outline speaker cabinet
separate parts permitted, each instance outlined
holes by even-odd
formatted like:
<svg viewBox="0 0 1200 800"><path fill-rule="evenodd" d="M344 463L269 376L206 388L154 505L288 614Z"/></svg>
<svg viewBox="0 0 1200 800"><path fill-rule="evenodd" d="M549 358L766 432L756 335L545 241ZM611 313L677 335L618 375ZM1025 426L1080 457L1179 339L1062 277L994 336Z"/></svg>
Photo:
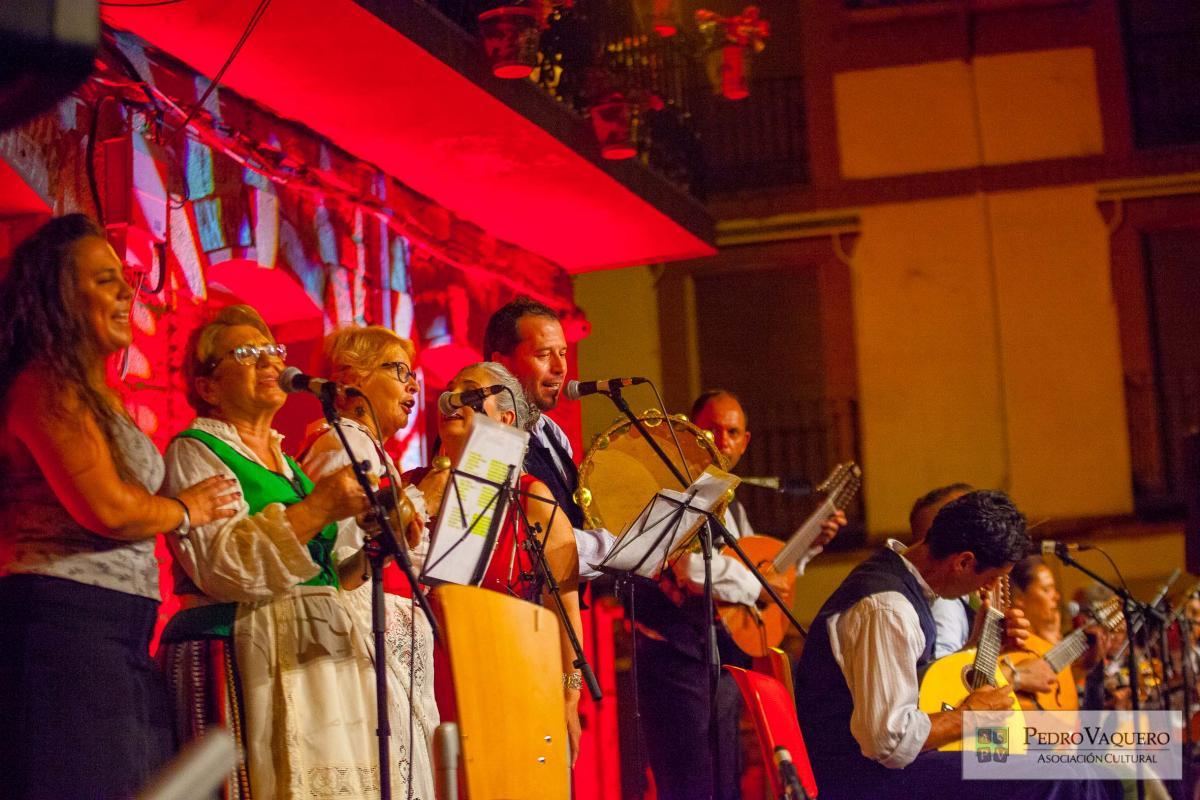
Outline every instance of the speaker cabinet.
<svg viewBox="0 0 1200 800"><path fill-rule="evenodd" d="M86 79L92 70L100 35L100 26L97 0L0 0L0 130L5 130L49 109Z"/></svg>

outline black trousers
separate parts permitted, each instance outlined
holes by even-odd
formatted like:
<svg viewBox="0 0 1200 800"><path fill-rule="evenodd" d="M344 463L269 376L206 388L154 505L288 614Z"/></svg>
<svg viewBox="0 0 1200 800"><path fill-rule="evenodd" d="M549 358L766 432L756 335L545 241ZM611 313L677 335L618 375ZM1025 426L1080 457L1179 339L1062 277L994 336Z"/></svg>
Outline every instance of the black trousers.
<svg viewBox="0 0 1200 800"><path fill-rule="evenodd" d="M51 577L16 575L0 579L0 797L16 800L60 800L131 797L171 756L174 748L165 684L147 652L159 603L146 598Z"/></svg>
<svg viewBox="0 0 1200 800"><path fill-rule="evenodd" d="M668 643L655 640L638 633L635 637L638 662L638 700L644 742L659 800L736 800L740 797L739 774L738 722L742 705L739 692L731 676L722 671L717 694L717 720L719 744L720 785L717 793L713 793L710 735L710 691L708 670L704 661L684 654Z"/></svg>

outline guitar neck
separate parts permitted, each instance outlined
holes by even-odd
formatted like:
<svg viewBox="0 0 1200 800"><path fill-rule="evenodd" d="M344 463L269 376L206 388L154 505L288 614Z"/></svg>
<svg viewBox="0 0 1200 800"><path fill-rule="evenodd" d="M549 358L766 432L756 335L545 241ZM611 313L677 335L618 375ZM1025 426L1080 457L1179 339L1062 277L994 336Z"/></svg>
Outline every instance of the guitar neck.
<svg viewBox="0 0 1200 800"><path fill-rule="evenodd" d="M1044 657L1055 673L1060 672L1084 654L1088 648L1087 637L1083 629L1077 629L1065 637L1048 651Z"/></svg>
<svg viewBox="0 0 1200 800"><path fill-rule="evenodd" d="M1003 629L1004 614L993 608L989 608L983 624L974 662L973 675L973 688L978 689L988 685L994 685L994 677L999 660Z"/></svg>
<svg viewBox="0 0 1200 800"><path fill-rule="evenodd" d="M835 510L831 499L826 498L818 507L801 525L793 534L785 545L772 561L772 566L776 572L783 572L797 564L808 551L820 533L823 523Z"/></svg>

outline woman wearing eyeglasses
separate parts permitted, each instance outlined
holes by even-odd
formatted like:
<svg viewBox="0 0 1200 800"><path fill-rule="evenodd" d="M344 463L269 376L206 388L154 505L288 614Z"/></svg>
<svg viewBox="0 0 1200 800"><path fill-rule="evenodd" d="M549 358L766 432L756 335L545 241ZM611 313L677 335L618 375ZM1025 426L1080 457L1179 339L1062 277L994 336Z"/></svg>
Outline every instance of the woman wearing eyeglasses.
<svg viewBox="0 0 1200 800"><path fill-rule="evenodd" d="M96 224L78 213L50 220L17 248L0 292L0 560L0 794L4 798L131 797L170 756L173 744L165 686L147 651L160 601L154 537L191 520L199 526L231 515L233 482L213 475L174 485L171 498L154 496L164 476L160 453L127 414L116 391L105 382L105 359L131 344L132 290L123 275L123 265Z"/></svg>
<svg viewBox="0 0 1200 800"><path fill-rule="evenodd" d="M503 365L493 362L481 362L462 369L447 386L450 391L463 391L501 384L509 390L489 396L476 406L457 409L450 415L438 414L438 430L442 448L430 467L411 471L404 476L419 487L432 514L437 512L450 485L450 466L460 459L475 414L484 414L494 421L526 430L536 421L537 412L527 399L517 378ZM579 602L579 579L578 552L572 527L566 516L554 503L549 487L524 471L518 480L524 517L539 531L548 566L559 586L564 609L576 636L582 641L582 626ZM501 529L490 561L481 584L485 588L519 597L557 611L542 579L536 572L527 552L513 534L514 514L510 511ZM583 678L573 665L575 657L566 629L560 629L566 720L572 766L578 754L581 731L578 709Z"/></svg>
<svg viewBox="0 0 1200 800"><path fill-rule="evenodd" d="M414 487L402 487L400 472L382 446L408 424L417 400L418 387L413 369L413 344L382 326L341 328L325 338L326 375L359 393L342 393L336 401L341 420L338 424L357 460L366 463L371 478L391 498L390 524L398 540L389 546L405 547L418 573L428 548L423 499ZM421 611L414 607L406 580L389 569L389 582L396 593L386 593L388 690L393 794L396 798L407 797L410 783L413 797L434 798L434 784L430 744L440 719L433 692L433 632ZM373 654L370 566L362 548L369 530L374 536L377 526L365 519L362 527L354 523L343 526L334 549L345 600L355 618L366 649ZM306 472L316 479L345 468L351 463L337 432L323 419L311 425L301 460Z"/></svg>
<svg viewBox="0 0 1200 800"><path fill-rule="evenodd" d="M287 397L277 384L286 354L259 315L250 306L230 306L193 334L185 362L189 399L199 416L167 447L167 490L213 475L237 479L243 493L232 518L182 530L168 539L175 561L175 588L183 607L163 631L163 656L177 701L177 725L184 740L215 724L231 726L244 750L244 764L231 777L228 796L277 800L323 796L367 799L377 793L372 662L341 599L333 552L339 522L365 510L366 499L348 467L312 482L280 448L282 437L271 424Z"/></svg>

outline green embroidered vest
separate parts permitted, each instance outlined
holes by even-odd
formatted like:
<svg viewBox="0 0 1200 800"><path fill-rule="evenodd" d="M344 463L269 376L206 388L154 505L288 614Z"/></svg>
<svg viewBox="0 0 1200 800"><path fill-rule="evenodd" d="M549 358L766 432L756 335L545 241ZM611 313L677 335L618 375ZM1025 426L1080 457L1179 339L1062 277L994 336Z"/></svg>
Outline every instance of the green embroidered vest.
<svg viewBox="0 0 1200 800"><path fill-rule="evenodd" d="M273 503L293 504L299 502L310 493L314 485L291 457L284 455L293 472L293 480L271 470L237 452L232 446L213 435L197 429L186 429L176 438L192 438L206 445L236 476L251 516ZM230 636L237 604L228 603L211 606L205 606L183 611L173 617L163 634L162 640L166 642L186 639ZM331 556L338 529L336 523L330 523L307 543L310 557L320 568L319 574L299 585L319 586L323 585L338 586L337 572Z"/></svg>

